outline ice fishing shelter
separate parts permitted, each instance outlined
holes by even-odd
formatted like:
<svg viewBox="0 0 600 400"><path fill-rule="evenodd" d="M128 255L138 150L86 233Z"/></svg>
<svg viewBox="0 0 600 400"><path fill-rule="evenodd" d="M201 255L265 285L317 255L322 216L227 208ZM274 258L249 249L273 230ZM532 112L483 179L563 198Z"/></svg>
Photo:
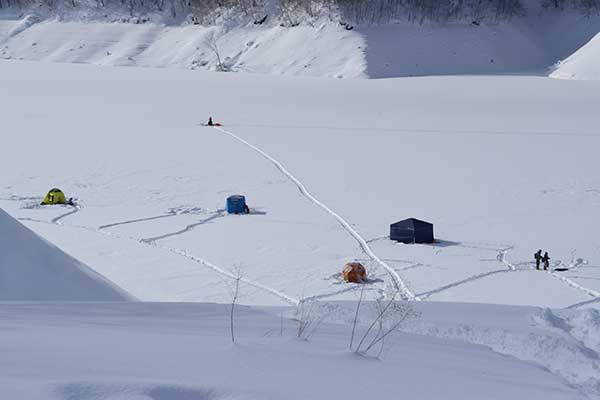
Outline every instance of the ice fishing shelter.
<svg viewBox="0 0 600 400"><path fill-rule="evenodd" d="M413 218L409 218L390 225L390 239L396 241L406 243L434 243L433 224Z"/></svg>
<svg viewBox="0 0 600 400"><path fill-rule="evenodd" d="M231 214L243 214L247 212L248 208L247 208L245 196L241 195L233 195L228 197L226 203L227 212Z"/></svg>
<svg viewBox="0 0 600 400"><path fill-rule="evenodd" d="M65 195L64 194L60 189L56 188L52 188L47 194L41 204L44 205L67 204L67 200Z"/></svg>
<svg viewBox="0 0 600 400"><path fill-rule="evenodd" d="M366 279L366 270L363 265L357 262L351 262L346 264L342 272L342 276L344 281L352 283L363 283Z"/></svg>

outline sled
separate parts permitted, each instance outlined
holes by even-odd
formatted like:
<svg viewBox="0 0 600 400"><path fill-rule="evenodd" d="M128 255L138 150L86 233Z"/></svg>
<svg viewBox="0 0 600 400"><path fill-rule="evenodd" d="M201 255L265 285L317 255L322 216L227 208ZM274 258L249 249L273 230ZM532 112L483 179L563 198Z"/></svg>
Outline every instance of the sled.
<svg viewBox="0 0 600 400"><path fill-rule="evenodd" d="M569 271L569 268L563 267L559 267L561 268L555 268L551 271L556 272L562 272Z"/></svg>
<svg viewBox="0 0 600 400"><path fill-rule="evenodd" d="M209 125L205 123L204 123L202 124L201 125L201 126L208 127L220 127L223 125L220 123L214 123L211 125Z"/></svg>

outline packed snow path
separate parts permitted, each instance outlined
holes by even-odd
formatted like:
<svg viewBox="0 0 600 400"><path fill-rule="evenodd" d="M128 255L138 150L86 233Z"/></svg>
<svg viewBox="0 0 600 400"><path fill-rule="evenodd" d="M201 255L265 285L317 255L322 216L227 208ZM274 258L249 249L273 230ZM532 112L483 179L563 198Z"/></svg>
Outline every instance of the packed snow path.
<svg viewBox="0 0 600 400"><path fill-rule="evenodd" d="M282 163L257 147L238 136L220 127L213 127L217 130L235 139L261 155L275 165L278 170L282 173L296 185L302 195L321 208L337 220L344 229L357 241L363 252L371 258L375 262L385 269L393 279L395 287L399 290L404 299L409 300L421 300L414 295L396 271L376 255L372 250L364 238L355 230L351 227L349 223L310 193L306 188L303 183L284 167Z"/></svg>

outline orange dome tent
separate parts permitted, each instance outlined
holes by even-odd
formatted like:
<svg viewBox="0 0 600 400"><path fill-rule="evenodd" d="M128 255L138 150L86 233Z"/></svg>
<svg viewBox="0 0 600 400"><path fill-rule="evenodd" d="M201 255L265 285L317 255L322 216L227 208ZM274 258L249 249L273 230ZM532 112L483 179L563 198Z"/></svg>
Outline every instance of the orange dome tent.
<svg viewBox="0 0 600 400"><path fill-rule="evenodd" d="M346 264L342 272L342 274L344 281L354 283L363 283L366 279L366 270L363 265L357 262L352 262Z"/></svg>

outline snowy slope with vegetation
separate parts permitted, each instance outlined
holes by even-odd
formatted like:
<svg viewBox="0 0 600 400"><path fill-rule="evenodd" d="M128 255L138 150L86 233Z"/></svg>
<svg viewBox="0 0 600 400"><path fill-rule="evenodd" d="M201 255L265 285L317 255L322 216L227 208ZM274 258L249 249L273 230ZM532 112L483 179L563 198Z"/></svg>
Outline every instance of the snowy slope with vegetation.
<svg viewBox="0 0 600 400"><path fill-rule="evenodd" d="M102 65L164 67L345 78L377 78L420 75L475 74L548 74L554 64L570 56L600 31L600 18L594 2L573 4L558 1L556 5L536 0L479 2L420 2L380 1L366 5L362 2L307 2L281 1L265 3L257 2L221 2L221 7L215 2L192 2L192 7L180 2L98 2L85 0L77 2L23 2L21 7L0 7L0 59L86 63ZM595 62L584 56L579 63L595 68ZM568 74L583 77L590 74Z"/></svg>

